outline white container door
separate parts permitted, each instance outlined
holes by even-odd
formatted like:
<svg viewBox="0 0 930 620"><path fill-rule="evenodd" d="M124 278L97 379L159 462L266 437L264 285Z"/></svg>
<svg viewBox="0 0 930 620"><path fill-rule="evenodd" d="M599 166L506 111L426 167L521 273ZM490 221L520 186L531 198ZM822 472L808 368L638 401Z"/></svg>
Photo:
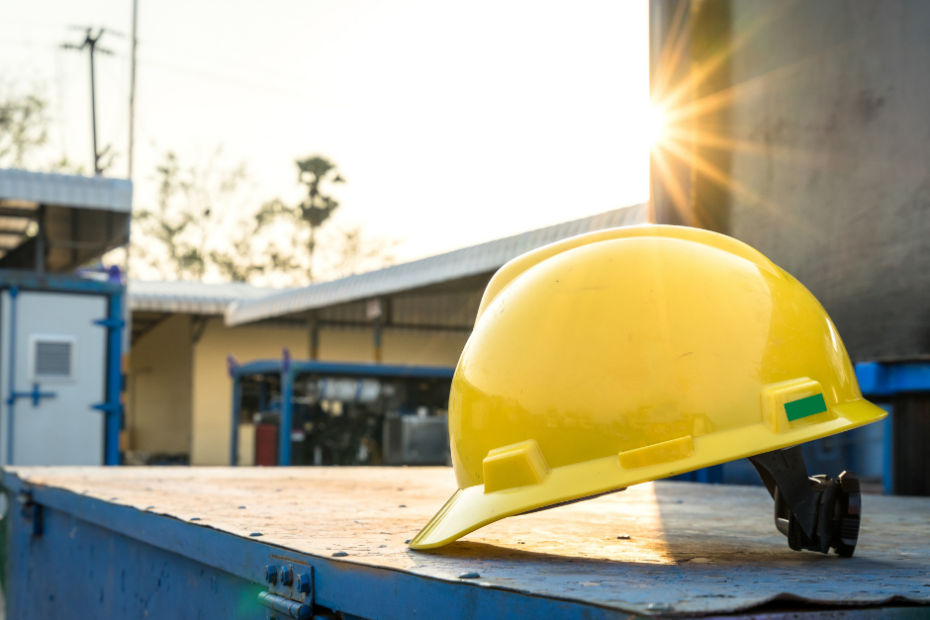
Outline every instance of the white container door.
<svg viewBox="0 0 930 620"><path fill-rule="evenodd" d="M104 457L104 413L92 407L105 401L107 329L93 322L107 318L107 304L105 296L20 291L14 301L5 289L0 298L0 407L0 463L20 465L102 465ZM14 364L12 435L12 461L9 454L10 404L10 361ZM15 326L11 324L15 302Z"/></svg>

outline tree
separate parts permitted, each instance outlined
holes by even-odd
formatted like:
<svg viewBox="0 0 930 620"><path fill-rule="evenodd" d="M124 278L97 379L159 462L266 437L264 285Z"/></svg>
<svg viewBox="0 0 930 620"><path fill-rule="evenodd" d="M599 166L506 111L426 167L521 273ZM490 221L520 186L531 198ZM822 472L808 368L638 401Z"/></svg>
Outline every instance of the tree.
<svg viewBox="0 0 930 620"><path fill-rule="evenodd" d="M53 119L48 114L48 103L38 88L24 94L17 91L11 83L0 78L0 167L43 169L55 173L80 175L85 173L83 167L71 161L63 154L55 160L47 148L49 128ZM106 163L107 168L114 162L111 154Z"/></svg>
<svg viewBox="0 0 930 620"><path fill-rule="evenodd" d="M298 205L300 218L310 226L310 236L308 245L310 264L309 280L313 282L313 261L316 248L316 232L330 217L340 204L329 195L322 194L321 187L325 181L334 184L346 183L336 169L336 166L325 157L317 155L297 161L298 173L298 182L307 186L307 199Z"/></svg>
<svg viewBox="0 0 930 620"><path fill-rule="evenodd" d="M137 211L134 218L133 245L134 274L146 270L171 279L210 279L296 287L310 283L318 276L333 278L391 264L396 243L366 236L361 227L329 230L320 237L320 229L340 203L326 192L326 184L345 182L328 159L317 156L298 161L298 179L307 189L307 198L293 208L275 198L251 213L245 206L250 201L243 193L249 176L243 164L231 166L223 162L218 149L204 165L182 165L172 152L166 153L156 172L159 190L156 209Z"/></svg>
<svg viewBox="0 0 930 620"><path fill-rule="evenodd" d="M336 277L343 277L391 265L395 259L393 251L398 244L397 240L389 240L373 238L366 235L361 226L339 230L333 242L334 246L333 259L328 268L329 275Z"/></svg>
<svg viewBox="0 0 930 620"><path fill-rule="evenodd" d="M221 216L228 213L234 206L239 192L247 176L244 164L224 168L220 160L221 152L218 148L205 166L182 166L174 153L169 151L155 170L158 183L157 206L155 210L141 209L134 212L133 255L137 261L134 272L144 265L157 271L161 277L201 280L206 274L217 243L221 243Z"/></svg>
<svg viewBox="0 0 930 620"><path fill-rule="evenodd" d="M49 119L47 112L48 104L43 98L36 94L17 95L8 84L0 83L0 166L21 168L25 167L28 157L47 143Z"/></svg>

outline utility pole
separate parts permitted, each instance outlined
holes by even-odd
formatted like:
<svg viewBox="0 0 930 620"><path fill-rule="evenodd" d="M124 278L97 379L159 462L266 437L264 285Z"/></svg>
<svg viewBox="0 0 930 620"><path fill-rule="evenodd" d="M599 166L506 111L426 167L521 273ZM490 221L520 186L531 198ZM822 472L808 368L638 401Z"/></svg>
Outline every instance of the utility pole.
<svg viewBox="0 0 930 620"><path fill-rule="evenodd" d="M131 181L133 174L134 148L134 123L137 65L137 44L138 0L133 0L132 27L131 70L131 76L129 114L129 134L128 157L128 177Z"/></svg>
<svg viewBox="0 0 930 620"><path fill-rule="evenodd" d="M63 44L61 48L82 51L86 48L89 50L90 70L90 82L93 142L94 160L94 171L97 176L102 175L102 169L99 162L109 149L109 145L102 152L98 151L96 122L95 95L94 56L97 53L113 55L112 51L97 47L98 42L105 32L105 28L100 28L94 37L92 30L89 26L86 30L85 39L80 45L70 44Z"/></svg>

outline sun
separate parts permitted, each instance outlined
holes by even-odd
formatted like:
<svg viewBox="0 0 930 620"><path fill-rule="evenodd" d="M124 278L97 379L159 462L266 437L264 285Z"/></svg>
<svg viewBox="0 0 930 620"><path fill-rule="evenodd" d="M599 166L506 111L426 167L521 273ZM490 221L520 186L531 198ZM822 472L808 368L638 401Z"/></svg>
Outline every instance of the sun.
<svg viewBox="0 0 930 620"><path fill-rule="evenodd" d="M664 112L658 105L651 104L648 109L644 121L643 134L649 148L655 147L665 135L666 124L666 120Z"/></svg>

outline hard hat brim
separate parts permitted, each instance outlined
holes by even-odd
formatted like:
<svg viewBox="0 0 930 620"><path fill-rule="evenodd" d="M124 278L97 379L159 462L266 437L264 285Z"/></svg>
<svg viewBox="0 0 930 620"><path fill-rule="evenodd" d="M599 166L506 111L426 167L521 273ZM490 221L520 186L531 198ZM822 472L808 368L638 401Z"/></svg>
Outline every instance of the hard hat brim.
<svg viewBox="0 0 930 620"><path fill-rule="evenodd" d="M885 418L888 413L863 398L831 407L835 419L774 433L762 423L727 431L720 431L693 438L694 448L693 454L670 463L662 463L625 469L616 455L551 469L545 480L537 484L486 493L482 484L457 490L433 518L410 542L410 548L423 550L444 546L484 526L504 518L565 502L587 498L642 483L669 477L707 467L803 443L849 430Z"/></svg>

